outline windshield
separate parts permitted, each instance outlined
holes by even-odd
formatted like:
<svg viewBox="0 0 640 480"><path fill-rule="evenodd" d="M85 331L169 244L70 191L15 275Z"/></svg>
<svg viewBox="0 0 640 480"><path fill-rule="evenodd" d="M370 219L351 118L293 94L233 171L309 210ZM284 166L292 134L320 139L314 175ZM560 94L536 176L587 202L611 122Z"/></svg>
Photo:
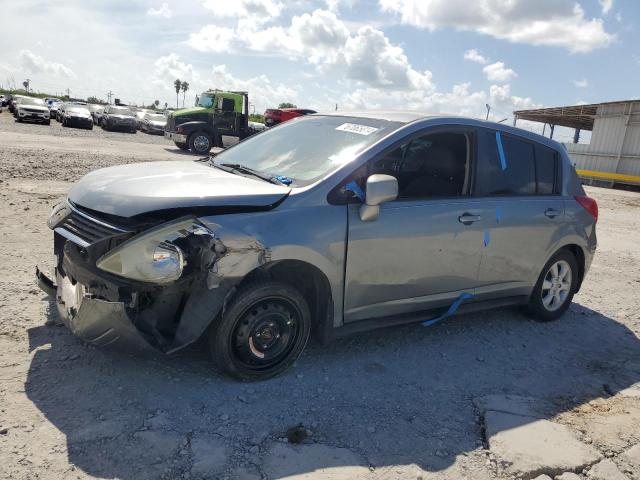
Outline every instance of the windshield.
<svg viewBox="0 0 640 480"><path fill-rule="evenodd" d="M78 114L89 115L90 113L88 109L81 107L72 107L67 109L70 113L74 113Z"/></svg>
<svg viewBox="0 0 640 480"><path fill-rule="evenodd" d="M113 107L109 109L108 113L117 115L134 116L133 112L130 110L126 108L117 108Z"/></svg>
<svg viewBox="0 0 640 480"><path fill-rule="evenodd" d="M402 123L366 118L334 116L303 117L288 122L245 140L215 157L215 164L228 164L241 165L265 173L274 177L283 177L294 187L304 186L313 182L352 160L359 152L403 125Z"/></svg>
<svg viewBox="0 0 640 480"><path fill-rule="evenodd" d="M33 98L25 97L20 100L20 104L27 105L45 105L45 104L44 100L37 98Z"/></svg>
<svg viewBox="0 0 640 480"><path fill-rule="evenodd" d="M199 99L198 104L198 106L206 108L211 108L213 104L215 97L214 95L208 94L202 94Z"/></svg>

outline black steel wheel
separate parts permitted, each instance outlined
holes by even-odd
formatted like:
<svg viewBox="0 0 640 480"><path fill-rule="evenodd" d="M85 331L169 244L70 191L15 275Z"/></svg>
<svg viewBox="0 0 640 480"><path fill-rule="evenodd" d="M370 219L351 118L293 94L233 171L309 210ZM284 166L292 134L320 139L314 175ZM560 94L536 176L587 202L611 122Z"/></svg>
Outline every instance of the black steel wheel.
<svg viewBox="0 0 640 480"><path fill-rule="evenodd" d="M198 154L207 154L212 147L212 143L211 139L207 133L203 131L197 131L190 135L188 141L189 148L193 153Z"/></svg>
<svg viewBox="0 0 640 480"><path fill-rule="evenodd" d="M308 341L310 330L310 314L307 302L297 289L287 284L276 282L261 282L248 285L238 291L226 309L223 316L211 331L210 344L212 354L218 366L226 373L244 381L254 381L270 378L287 370L300 355Z"/></svg>

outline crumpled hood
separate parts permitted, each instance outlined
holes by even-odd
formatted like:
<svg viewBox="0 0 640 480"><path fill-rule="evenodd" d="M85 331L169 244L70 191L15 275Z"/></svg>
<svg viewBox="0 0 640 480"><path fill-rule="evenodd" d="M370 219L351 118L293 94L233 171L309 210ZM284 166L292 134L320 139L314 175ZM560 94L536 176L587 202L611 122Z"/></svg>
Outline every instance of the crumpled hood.
<svg viewBox="0 0 640 480"><path fill-rule="evenodd" d="M161 210L194 208L199 207L262 207L275 204L290 192L290 188L226 172L213 167L206 163L189 161L163 161L123 165L93 171L85 176L73 186L68 196L70 201L78 206L104 213L124 217L129 217Z"/></svg>

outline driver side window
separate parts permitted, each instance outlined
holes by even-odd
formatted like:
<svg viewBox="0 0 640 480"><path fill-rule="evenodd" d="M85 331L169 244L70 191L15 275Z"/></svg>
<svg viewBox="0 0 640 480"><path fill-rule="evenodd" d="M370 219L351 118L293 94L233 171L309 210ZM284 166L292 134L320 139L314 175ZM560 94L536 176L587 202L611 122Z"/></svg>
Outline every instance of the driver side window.
<svg viewBox="0 0 640 480"><path fill-rule="evenodd" d="M383 156L374 163L370 174L385 174L394 176L398 181L399 192L398 200L407 200L440 197L452 197L464 195L468 192L470 156L470 135L466 133L441 132L429 134L414 138Z"/></svg>

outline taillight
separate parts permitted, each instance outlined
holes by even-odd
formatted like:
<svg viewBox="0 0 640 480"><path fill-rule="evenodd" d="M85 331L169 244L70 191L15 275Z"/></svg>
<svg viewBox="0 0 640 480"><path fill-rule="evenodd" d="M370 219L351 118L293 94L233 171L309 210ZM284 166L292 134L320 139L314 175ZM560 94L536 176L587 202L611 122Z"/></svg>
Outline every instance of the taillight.
<svg viewBox="0 0 640 480"><path fill-rule="evenodd" d="M598 217L598 206L596 200L590 197L586 196L575 196L574 198L594 219L597 223Z"/></svg>

